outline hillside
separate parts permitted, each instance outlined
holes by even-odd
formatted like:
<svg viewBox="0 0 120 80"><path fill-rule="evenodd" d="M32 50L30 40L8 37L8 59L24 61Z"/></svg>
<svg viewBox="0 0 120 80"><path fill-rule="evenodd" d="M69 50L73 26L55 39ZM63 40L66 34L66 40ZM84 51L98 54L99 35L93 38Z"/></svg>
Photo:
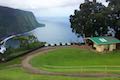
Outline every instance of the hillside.
<svg viewBox="0 0 120 80"><path fill-rule="evenodd" d="M14 34L22 33L30 31L38 27L43 26L44 26L43 24L39 24L36 19L33 13L32 12L20 10L6 7L0 6L0 38Z"/></svg>

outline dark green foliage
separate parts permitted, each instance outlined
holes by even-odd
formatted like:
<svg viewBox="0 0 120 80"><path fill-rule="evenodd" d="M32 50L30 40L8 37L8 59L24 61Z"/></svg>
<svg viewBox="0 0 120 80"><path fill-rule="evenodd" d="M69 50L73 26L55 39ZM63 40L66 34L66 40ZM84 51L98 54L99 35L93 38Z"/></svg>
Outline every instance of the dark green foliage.
<svg viewBox="0 0 120 80"><path fill-rule="evenodd" d="M107 28L102 26L104 25L105 26L105 24L103 22L104 19L105 21L103 14L101 12L105 9L105 5L104 7L101 3L87 2L89 3L84 3L80 5L80 11L76 10L75 9L74 15L71 15L70 17L71 27L72 27L74 32L81 34L85 34L87 36L92 36L96 35L95 32L99 33L98 34L98 35L102 35L103 30L105 34L106 32L105 28Z"/></svg>
<svg viewBox="0 0 120 80"><path fill-rule="evenodd" d="M109 3L109 4L107 8L106 12L108 16L108 25L114 29L115 29L116 33L116 36L119 40L120 38L120 0L105 0L110 2Z"/></svg>
<svg viewBox="0 0 120 80"><path fill-rule="evenodd" d="M29 49L27 50L32 49L33 49L37 47L43 46L45 43L46 42L39 42L35 36L31 35L27 36L20 36L13 38L16 40L20 41L20 48L22 49L26 49L24 50Z"/></svg>
<svg viewBox="0 0 120 80"><path fill-rule="evenodd" d="M109 2L109 6L112 5L119 5L120 4L120 0L107 0L105 1Z"/></svg>
<svg viewBox="0 0 120 80"><path fill-rule="evenodd" d="M4 54L0 54L0 59L5 58L3 59L8 60L17 56L25 54L25 53L33 50L44 46L45 42L39 42L35 36L31 35L29 36L18 36L13 39L16 40L20 41L20 47L16 48L12 48L12 47L7 48L7 50Z"/></svg>
<svg viewBox="0 0 120 80"><path fill-rule="evenodd" d="M9 8L0 6L0 38L3 37L8 36L14 34L22 33L30 31L38 27L42 26L42 24L39 24L35 18L35 17L32 12L24 11L16 9Z"/></svg>
<svg viewBox="0 0 120 80"><path fill-rule="evenodd" d="M119 3L120 5L120 0L107 0L105 1L109 1L109 3L108 7L106 7L100 3L90 2L84 3L80 5L80 10L75 10L74 15L71 15L70 17L71 27L72 27L74 32L80 34L85 34L85 36L105 36L103 35L107 34L108 29L108 25L111 29L112 27L116 32L116 37L120 39L120 37L118 37L120 32L120 7Z"/></svg>

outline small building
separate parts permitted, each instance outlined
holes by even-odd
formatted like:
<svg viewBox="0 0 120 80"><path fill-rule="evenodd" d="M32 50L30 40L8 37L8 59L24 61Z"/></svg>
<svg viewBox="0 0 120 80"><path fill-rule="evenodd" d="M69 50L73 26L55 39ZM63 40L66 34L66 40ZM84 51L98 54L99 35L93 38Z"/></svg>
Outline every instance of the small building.
<svg viewBox="0 0 120 80"><path fill-rule="evenodd" d="M116 46L119 42L120 44L120 40L117 39L113 37L109 36L105 37L91 37L90 39L93 43L93 47L97 50L95 51L101 52L108 51L112 51L116 49Z"/></svg>

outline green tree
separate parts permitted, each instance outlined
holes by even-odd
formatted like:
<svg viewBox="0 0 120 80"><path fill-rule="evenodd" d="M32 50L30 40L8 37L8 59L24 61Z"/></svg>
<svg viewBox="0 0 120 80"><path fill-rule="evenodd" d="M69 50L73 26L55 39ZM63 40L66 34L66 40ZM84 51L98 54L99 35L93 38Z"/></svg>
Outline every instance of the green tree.
<svg viewBox="0 0 120 80"><path fill-rule="evenodd" d="M116 37L120 39L120 7L119 3L120 5L120 0L107 0L105 1L109 2L108 6L106 7L100 3L96 2L91 2L88 0L88 2L86 2L80 5L80 10L75 10L74 15L70 15L70 17L71 27L75 33L81 34L85 34L87 36L102 36L106 34L107 34L107 33L109 29L108 29L109 27L113 29L115 29L113 30L117 33L116 34L115 33Z"/></svg>
<svg viewBox="0 0 120 80"><path fill-rule="evenodd" d="M14 38L15 40L19 40L20 42L20 47L23 48L27 47L27 46L29 43L29 37L23 36L19 36Z"/></svg>
<svg viewBox="0 0 120 80"><path fill-rule="evenodd" d="M120 0L105 0L109 2L109 4L106 11L108 14L107 15L109 20L107 21L109 21L108 24L109 26L113 28L116 32L116 37L120 39Z"/></svg>
<svg viewBox="0 0 120 80"><path fill-rule="evenodd" d="M112 6L115 5L119 5L120 4L120 0L107 0L105 1L109 2L109 6L112 5Z"/></svg>
<svg viewBox="0 0 120 80"><path fill-rule="evenodd" d="M100 3L90 2L89 0L89 2L81 4L80 6L80 10L75 10L74 15L70 15L71 28L72 28L75 33L81 34L85 34L85 36L95 36L102 35L107 32L107 27L105 23L104 24L105 20L106 20L104 16L103 11L105 10L105 6L104 6ZM104 19L104 22L103 21Z"/></svg>

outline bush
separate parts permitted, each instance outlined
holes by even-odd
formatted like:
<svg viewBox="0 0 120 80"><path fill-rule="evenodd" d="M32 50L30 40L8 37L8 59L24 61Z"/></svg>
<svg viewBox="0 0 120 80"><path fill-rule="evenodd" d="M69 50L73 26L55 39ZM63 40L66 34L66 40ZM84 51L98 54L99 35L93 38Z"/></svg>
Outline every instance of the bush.
<svg viewBox="0 0 120 80"><path fill-rule="evenodd" d="M66 46L69 44L65 43Z"/></svg>
<svg viewBox="0 0 120 80"><path fill-rule="evenodd" d="M21 36L23 37L19 36L21 37L17 37L14 39L19 40L20 39L21 40L21 44L19 45L23 45L17 48L13 48L11 47L7 48L7 51L3 54L0 55L0 60L5 59L5 62L7 60L11 60L13 58L20 56L29 52L35 50L39 48L44 47L45 43L46 42L40 42L34 37L32 36L28 37L30 36L26 37ZM28 42L25 44L23 43ZM32 39L29 39L30 38ZM27 40L28 40L28 41L27 42Z"/></svg>
<svg viewBox="0 0 120 80"><path fill-rule="evenodd" d="M60 46L62 46L62 43L60 41Z"/></svg>
<svg viewBox="0 0 120 80"><path fill-rule="evenodd" d="M57 46L57 44L54 44L54 46Z"/></svg>
<svg viewBox="0 0 120 80"><path fill-rule="evenodd" d="M51 44L48 44L48 46L51 46Z"/></svg>

